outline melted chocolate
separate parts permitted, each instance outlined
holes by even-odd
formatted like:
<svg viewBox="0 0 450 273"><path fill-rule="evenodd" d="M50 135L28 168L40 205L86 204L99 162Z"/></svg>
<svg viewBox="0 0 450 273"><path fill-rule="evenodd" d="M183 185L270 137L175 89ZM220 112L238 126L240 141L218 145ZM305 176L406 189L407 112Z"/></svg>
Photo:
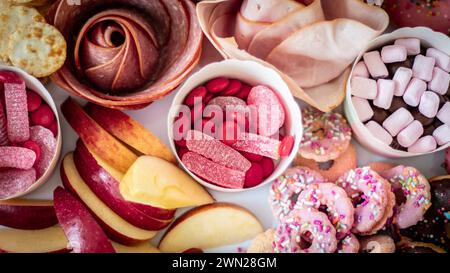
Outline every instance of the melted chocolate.
<svg viewBox="0 0 450 273"><path fill-rule="evenodd" d="M389 72L390 77L393 77L398 68L403 67L408 68L412 68L413 64L413 59L411 58L407 58L406 60L402 62L399 62L387 64L386 65Z"/></svg>
<svg viewBox="0 0 450 273"><path fill-rule="evenodd" d="M391 107L387 110L391 113L392 113L398 110L398 109L404 107L402 108L408 109L409 107L404 101L402 97L394 97L392 101Z"/></svg>
<svg viewBox="0 0 450 273"><path fill-rule="evenodd" d="M412 116L413 114L414 119L419 121L424 127L426 127L430 125L434 122L434 118L428 118L420 113L417 108L411 111Z"/></svg>
<svg viewBox="0 0 450 273"><path fill-rule="evenodd" d="M373 107L374 115L372 118L372 120L380 124L382 124L384 121L390 114L388 111L378 107Z"/></svg>
<svg viewBox="0 0 450 273"><path fill-rule="evenodd" d="M405 151L408 149L402 146L398 143L397 138L394 138L391 144L390 145L393 149L398 150Z"/></svg>

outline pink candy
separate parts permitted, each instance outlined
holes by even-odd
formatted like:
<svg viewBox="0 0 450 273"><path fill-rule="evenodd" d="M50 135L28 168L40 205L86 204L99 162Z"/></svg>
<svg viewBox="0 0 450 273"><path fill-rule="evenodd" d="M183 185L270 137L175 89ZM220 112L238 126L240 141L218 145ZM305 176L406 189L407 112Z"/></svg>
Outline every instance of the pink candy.
<svg viewBox="0 0 450 273"><path fill-rule="evenodd" d="M0 171L0 199L7 199L24 192L34 184L36 180L36 173L34 169L25 170L21 170L11 169L12 170Z"/></svg>
<svg viewBox="0 0 450 273"><path fill-rule="evenodd" d="M230 96L219 96L209 101L208 105L216 105L220 107L221 109L225 111L227 108L228 107L242 106L244 107L247 105L245 101L239 98Z"/></svg>
<svg viewBox="0 0 450 273"><path fill-rule="evenodd" d="M55 154L56 150L56 140L53 135L51 131L41 126L34 126L30 128L30 135L31 135L30 139L38 144L41 150L41 157L39 161L35 165L37 177L41 177L49 167L52 160Z"/></svg>
<svg viewBox="0 0 450 273"><path fill-rule="evenodd" d="M404 129L398 134L397 139L398 143L402 146L407 148L414 144L422 135L424 131L423 126L419 121L415 120L412 122Z"/></svg>
<svg viewBox="0 0 450 273"><path fill-rule="evenodd" d="M377 96L377 83L375 80L356 76L351 79L351 91L352 95L362 98L367 99L375 99Z"/></svg>
<svg viewBox="0 0 450 273"><path fill-rule="evenodd" d="M7 123L6 118L1 101L0 102L0 146L2 146L7 145L9 141L7 133Z"/></svg>
<svg viewBox="0 0 450 273"><path fill-rule="evenodd" d="M387 45L389 46L384 46L381 51L381 56L382 60L384 63L388 63L401 62L406 60L407 56L407 48L401 45Z"/></svg>
<svg viewBox="0 0 450 273"><path fill-rule="evenodd" d="M422 80L415 78L413 78L410 82L403 96L405 103L411 106L415 107L419 105L421 97L426 90L427 88L427 84Z"/></svg>
<svg viewBox="0 0 450 273"><path fill-rule="evenodd" d="M393 43L396 45L400 45L405 47L408 55L415 55L419 54L421 50L420 45L420 40L416 38L405 38L403 39L398 39Z"/></svg>
<svg viewBox="0 0 450 273"><path fill-rule="evenodd" d="M426 117L430 118L434 118L436 115L438 111L439 107L439 99L438 95L433 92L427 91L422 95L419 106L419 112Z"/></svg>
<svg viewBox="0 0 450 273"><path fill-rule="evenodd" d="M403 108L400 108L389 116L383 123L383 127L392 135L390 136L397 136L400 131L407 127L414 119L412 115L409 111L402 107Z"/></svg>
<svg viewBox="0 0 450 273"><path fill-rule="evenodd" d="M431 57L427 57L419 54L415 57L413 66L412 71L413 69L413 77L418 78L425 81L431 81L433 73L433 69L435 64L435 59Z"/></svg>
<svg viewBox="0 0 450 273"><path fill-rule="evenodd" d="M220 186L228 188L233 188L238 189L244 187L245 179L245 172L240 171L231 169L219 164L212 161L196 153L192 152L188 152L182 156L182 160L183 164L192 172L200 177Z"/></svg>
<svg viewBox="0 0 450 273"><path fill-rule="evenodd" d="M19 147L9 147L5 146L0 148L0 168L11 168L22 169L26 170L32 168L34 164L36 159L36 155L34 151L25 148Z"/></svg>
<svg viewBox="0 0 450 273"><path fill-rule="evenodd" d="M450 82L450 74L441 69L437 67L434 67L433 72L432 80L428 83L428 88L433 91L441 95L445 95L447 92L449 88Z"/></svg>
<svg viewBox="0 0 450 273"><path fill-rule="evenodd" d="M188 149L205 157L208 158L217 163L227 167L245 172L251 167L251 163L243 156L235 150L224 144L220 141L199 131L190 130L187 134L186 139L186 144Z"/></svg>
<svg viewBox="0 0 450 273"><path fill-rule="evenodd" d="M232 145L232 148L241 151L256 154L275 159L279 159L280 155L279 151L281 143L280 141L275 139L263 136L250 133L242 133L238 138L237 142Z"/></svg>
<svg viewBox="0 0 450 273"><path fill-rule="evenodd" d="M435 58L436 62L436 66L447 72L450 72L450 56L441 51L434 48L428 48L426 54L427 57L431 57Z"/></svg>
<svg viewBox="0 0 450 273"><path fill-rule="evenodd" d="M438 145L444 145L450 142L450 126L449 126L446 124L442 125L433 131L433 135Z"/></svg>
<svg viewBox="0 0 450 273"><path fill-rule="evenodd" d="M352 103L355 108L355 110L361 122L364 122L370 120L374 114L373 110L370 105L368 101L368 100L361 98L352 96Z"/></svg>
<svg viewBox="0 0 450 273"><path fill-rule="evenodd" d="M437 148L437 144L435 139L433 136L427 135L429 136L425 136L416 141L413 145L408 148L408 152L415 153L425 153L433 151Z"/></svg>
<svg viewBox="0 0 450 273"><path fill-rule="evenodd" d="M353 77L358 77L367 78L369 77L369 73L367 68L364 62L365 61L361 61L357 63L354 68L353 73L352 72Z"/></svg>
<svg viewBox="0 0 450 273"><path fill-rule="evenodd" d="M411 69L403 67L401 67L396 70L395 76L394 74L393 80L395 83L394 95L397 96L403 96L408 85L412 77L412 73L413 73Z"/></svg>
<svg viewBox="0 0 450 273"><path fill-rule="evenodd" d="M393 139L391 135L380 125L377 122L373 121L369 121L365 126L370 132L373 136L381 141L387 145L389 145L392 143Z"/></svg>
<svg viewBox="0 0 450 273"><path fill-rule="evenodd" d="M29 128L29 123L26 91L25 87L25 83L18 84L12 83L5 83L4 86L5 99L7 122L7 127L8 137L11 142L16 143L23 142L29 139L30 135Z"/></svg>
<svg viewBox="0 0 450 273"><path fill-rule="evenodd" d="M446 102L439 111L437 115L437 118L444 123L450 126L450 102Z"/></svg>
<svg viewBox="0 0 450 273"><path fill-rule="evenodd" d="M379 79L377 82L378 89L378 93L376 98L373 102L374 105L381 108L385 109L389 109L391 107L392 101L394 96L395 82L391 80Z"/></svg>
<svg viewBox="0 0 450 273"><path fill-rule="evenodd" d="M372 51L364 54L363 57L365 63L369 72L372 77L377 79L380 78L384 78L388 76L389 74L386 65L384 64L378 51Z"/></svg>

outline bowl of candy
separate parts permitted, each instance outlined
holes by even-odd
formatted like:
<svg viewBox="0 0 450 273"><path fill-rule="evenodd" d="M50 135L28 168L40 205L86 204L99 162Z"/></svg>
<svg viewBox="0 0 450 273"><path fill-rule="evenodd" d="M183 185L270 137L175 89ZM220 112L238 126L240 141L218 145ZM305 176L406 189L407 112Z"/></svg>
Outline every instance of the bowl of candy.
<svg viewBox="0 0 450 273"><path fill-rule="evenodd" d="M60 126L58 114L54 101L40 81L18 68L0 65L0 80L1 84L0 95L0 200L6 200L22 196L36 189L49 179L57 164L61 149L62 138L60 132Z"/></svg>
<svg viewBox="0 0 450 273"><path fill-rule="evenodd" d="M250 61L228 60L210 64L191 76L179 90L172 104L168 119L168 129L170 145L180 164L193 178L206 187L223 192L237 192L259 187L268 183L283 173L292 162L298 149L302 134L301 112L288 87L278 74L271 69Z"/></svg>
<svg viewBox="0 0 450 273"><path fill-rule="evenodd" d="M389 157L408 157L432 153L443 150L450 146L450 39L441 33L435 32L428 28L419 27L415 28L402 28L388 34L383 35L372 41L366 50L362 52L355 62L347 86L347 91L345 105L345 113L358 141L364 146L376 153Z"/></svg>

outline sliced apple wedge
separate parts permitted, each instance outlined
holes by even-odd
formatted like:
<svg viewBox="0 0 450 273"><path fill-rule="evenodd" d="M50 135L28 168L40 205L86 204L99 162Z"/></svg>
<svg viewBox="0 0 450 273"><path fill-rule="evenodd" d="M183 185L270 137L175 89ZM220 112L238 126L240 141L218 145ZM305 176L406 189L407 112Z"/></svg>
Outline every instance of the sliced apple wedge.
<svg viewBox="0 0 450 273"><path fill-rule="evenodd" d="M120 184L120 191L125 200L161 208L171 209L208 204L214 201L210 194L200 185L188 175L176 166L162 159L151 156L140 156L130 168L123 178Z"/></svg>
<svg viewBox="0 0 450 273"><path fill-rule="evenodd" d="M153 246L148 242L143 243L133 246L127 246L112 242L112 244L114 248L117 253L160 253L160 252L157 248Z"/></svg>
<svg viewBox="0 0 450 273"><path fill-rule="evenodd" d="M149 155L161 158L168 161L175 163L176 159L170 150L161 140L148 130L141 124L120 110L112 109L107 108L90 103L85 108L87 113L108 132L120 140L144 155Z"/></svg>
<svg viewBox="0 0 450 273"><path fill-rule="evenodd" d="M29 230L44 229L56 225L58 222L53 206L53 202L48 200L37 200L15 199L12 200L0 201L0 225L6 226L11 228Z"/></svg>
<svg viewBox="0 0 450 273"><path fill-rule="evenodd" d="M116 213L130 223L138 227L149 230L158 230L162 229L170 224L173 218L174 210L166 210L126 201L122 197L119 190L119 182L113 176L100 166L88 150L81 140L78 140L74 154L74 161L78 172L84 181L97 196L100 199Z"/></svg>
<svg viewBox="0 0 450 273"><path fill-rule="evenodd" d="M187 212L178 218L169 228L159 243L159 250L163 252L181 252L186 250L195 248L200 249L207 249L241 242L252 239L258 234L263 232L263 227L256 217L250 212L244 208L232 204L222 203L216 203L195 208Z"/></svg>
<svg viewBox="0 0 450 273"><path fill-rule="evenodd" d="M54 226L49 228L36 230L6 229L0 229L0 252L15 253L45 253L64 252L68 252L68 241L61 226Z"/></svg>
<svg viewBox="0 0 450 273"><path fill-rule="evenodd" d="M69 98L62 104L61 109L63 114L67 121L80 137L89 149L93 151L116 169L125 173L137 158L137 156L118 140L111 135L97 123L72 99Z"/></svg>
<svg viewBox="0 0 450 273"><path fill-rule="evenodd" d="M109 237L114 240L125 245L136 244L142 242L147 241L155 236L156 232L139 228L131 224L126 221L113 211L95 195L85 183L77 171L73 158L73 154L71 152L65 156L61 165L61 177L65 188L69 190L79 198L86 206L96 218L102 226Z"/></svg>

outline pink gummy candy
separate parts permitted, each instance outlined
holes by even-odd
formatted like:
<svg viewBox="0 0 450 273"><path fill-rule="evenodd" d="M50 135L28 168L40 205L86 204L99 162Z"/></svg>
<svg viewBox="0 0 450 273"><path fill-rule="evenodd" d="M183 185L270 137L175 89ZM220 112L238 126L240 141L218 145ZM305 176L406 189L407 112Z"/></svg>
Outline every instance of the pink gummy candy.
<svg viewBox="0 0 450 273"><path fill-rule="evenodd" d="M40 162L36 162L35 166L38 178L42 176L48 168L55 154L56 148L56 140L52 132L48 129L41 126L32 126L30 129L30 135L31 135L30 139L38 144L41 150L41 157L39 161Z"/></svg>
<svg viewBox="0 0 450 273"><path fill-rule="evenodd" d="M7 133L7 123L6 118L1 101L0 102L0 146L2 146L7 145L9 141Z"/></svg>
<svg viewBox="0 0 450 273"><path fill-rule="evenodd" d="M25 84L5 83L4 85L5 101L7 121L7 127L8 137L11 142L16 143L23 142L29 139L30 135L29 128L29 122L28 113L27 98Z"/></svg>
<svg viewBox="0 0 450 273"><path fill-rule="evenodd" d="M217 163L232 169L239 170L245 172L251 167L251 163L245 157L235 150L216 139L199 131L191 130L187 132L186 142L187 148L191 151L199 154Z"/></svg>
<svg viewBox="0 0 450 273"><path fill-rule="evenodd" d="M237 150L247 152L272 158L277 159L280 157L279 150L281 143L280 141L275 139L255 134L249 133L241 133L239 136L237 141L231 146Z"/></svg>
<svg viewBox="0 0 450 273"><path fill-rule="evenodd" d="M11 169L4 171L0 171L0 199L7 199L24 192L32 186L36 180L36 172L34 169L24 170Z"/></svg>
<svg viewBox="0 0 450 273"><path fill-rule="evenodd" d="M224 112L227 108L228 107L233 107L240 106L244 107L247 105L245 101L239 98L231 96L219 96L209 101L208 105L215 105L219 106Z"/></svg>
<svg viewBox="0 0 450 273"><path fill-rule="evenodd" d="M0 168L4 167L5 168L9 168L24 169L26 170L32 168L36 160L36 156L35 152L29 149L20 147L13 147L5 146L0 148Z"/></svg>
<svg viewBox="0 0 450 273"><path fill-rule="evenodd" d="M212 161L196 153L192 152L189 152L183 155L182 160L183 164L192 172L200 177L220 186L228 188L239 189L244 187L245 179L245 172L240 171L231 169L219 164Z"/></svg>

